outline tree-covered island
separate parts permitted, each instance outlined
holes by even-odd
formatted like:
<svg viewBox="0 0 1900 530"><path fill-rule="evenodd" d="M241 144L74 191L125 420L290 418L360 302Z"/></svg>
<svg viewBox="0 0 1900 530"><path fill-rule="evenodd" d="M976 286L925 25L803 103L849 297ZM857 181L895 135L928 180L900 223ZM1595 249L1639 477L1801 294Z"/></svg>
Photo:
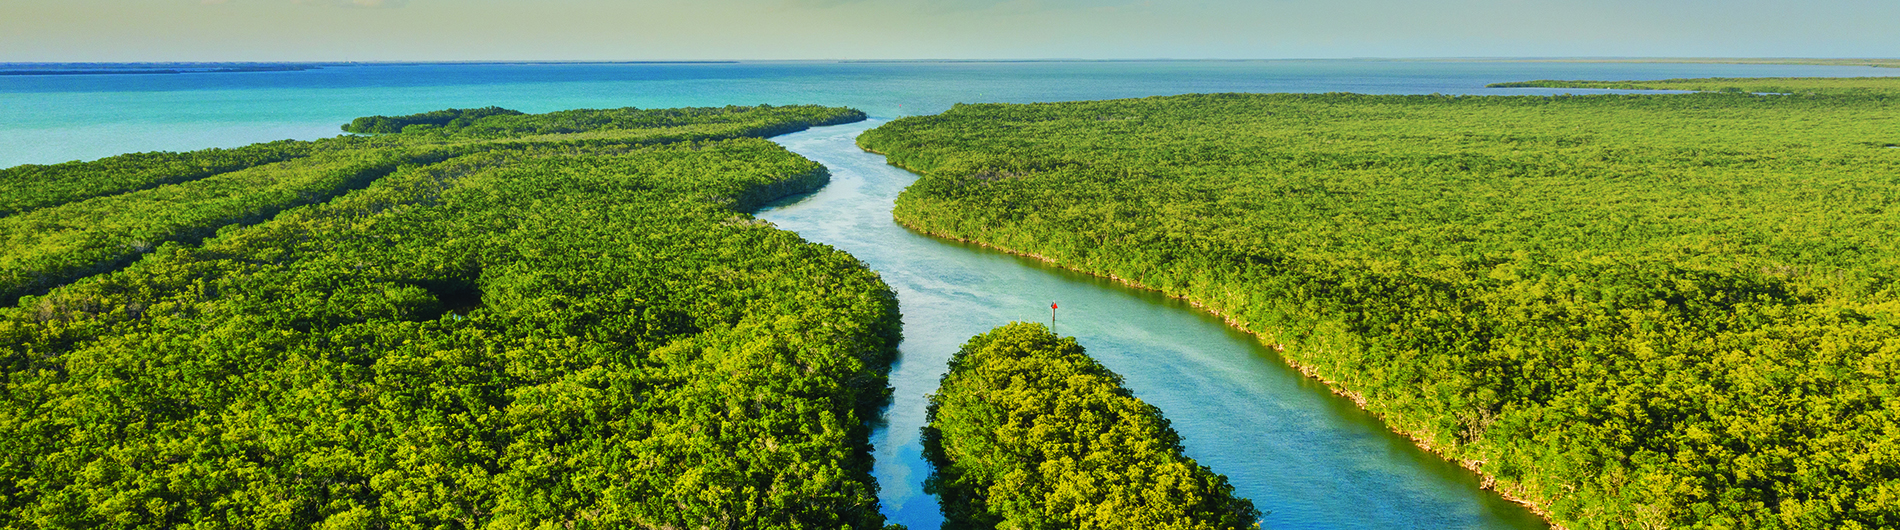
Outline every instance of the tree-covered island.
<svg viewBox="0 0 1900 530"><path fill-rule="evenodd" d="M1249 500L1235 496L1226 478L1184 455L1180 439L1159 409L1137 398L1121 384L1121 377L1089 357L1075 339L1058 337L1040 324L1012 323L973 338L955 354L937 392L931 396L923 441L926 456L937 469L925 486L940 497L948 530L1013 528L1032 529L1076 529L1257 530L1260 513Z"/></svg>

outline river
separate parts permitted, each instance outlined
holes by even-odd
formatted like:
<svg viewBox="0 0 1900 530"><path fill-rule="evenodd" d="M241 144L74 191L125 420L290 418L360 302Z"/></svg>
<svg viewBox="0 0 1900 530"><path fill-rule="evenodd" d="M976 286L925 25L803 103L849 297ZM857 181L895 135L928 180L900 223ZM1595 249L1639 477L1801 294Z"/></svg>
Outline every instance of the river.
<svg viewBox="0 0 1900 530"><path fill-rule="evenodd" d="M0 166L97 158L126 152L227 147L285 138L312 139L336 135L338 125L358 116L497 105L535 113L574 108L802 104L847 105L870 113L870 122L811 130L777 138L781 144L832 169L833 182L819 192L760 212L760 216L805 237L846 250L877 270L900 295L906 338L891 378L897 394L874 438L884 508L893 520L916 530L936 529L939 513L920 485L929 472L918 443L925 394L933 391L947 359L967 338L1010 320L1045 321L1051 301L1062 305L1057 332L1076 336L1092 355L1120 374L1136 395L1161 408L1184 438L1189 455L1231 478L1239 493L1257 502L1270 528L1541 528L1545 524L1527 511L1479 488L1475 475L1415 448L1364 412L1289 368L1255 339L1180 301L985 249L910 233L889 219L893 198L916 177L854 147L857 133L895 117L941 112L957 102L1021 102L1102 99L1201 92L1318 92L1504 94L1603 93L1599 90L1483 88L1487 83L1539 79L1657 79L1688 77L1847 76L1900 75L1900 70L1831 66L1343 60L1339 61L959 62L933 63L747 62L719 64L364 64L301 71L215 74L74 76L0 76Z"/></svg>
<svg viewBox="0 0 1900 530"><path fill-rule="evenodd" d="M1092 356L1122 376L1136 396L1161 408L1181 435L1189 456L1230 478L1237 491L1265 511L1264 526L1275 529L1544 528L1548 525L1527 510L1480 488L1476 475L1419 449L1350 402L1292 369L1255 338L1182 301L981 247L923 236L893 223L890 213L896 196L917 177L855 147L854 137L882 120L817 129L775 138L780 144L831 169L832 182L819 192L762 210L758 216L807 239L843 249L866 263L897 291L904 320L905 339L890 377L895 396L873 438L883 509L895 521L917 530L934 529L942 522L935 499L921 490L931 466L922 459L920 436L927 395L934 391L951 355L970 337L1013 320L1048 322L1051 302L1060 304L1056 332L1076 337Z"/></svg>

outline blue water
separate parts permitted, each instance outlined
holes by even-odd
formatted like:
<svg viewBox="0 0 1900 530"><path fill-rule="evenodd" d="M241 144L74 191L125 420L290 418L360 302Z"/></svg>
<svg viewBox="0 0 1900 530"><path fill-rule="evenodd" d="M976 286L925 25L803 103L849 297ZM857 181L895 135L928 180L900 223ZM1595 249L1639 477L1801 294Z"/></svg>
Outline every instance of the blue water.
<svg viewBox="0 0 1900 530"><path fill-rule="evenodd" d="M406 65L329 67L308 71L172 75L0 76L0 166L88 159L135 151L230 147L284 138L311 139L339 134L338 125L362 115L412 113L443 108L497 105L533 112L578 108L752 105L761 103L847 105L881 118L937 113L958 102L1020 102L1117 98L1201 92L1322 92L1492 94L1541 94L1600 90L1484 89L1487 83L1536 79L1652 79L1721 76L1857 76L1900 75L1900 70L1857 67L1749 65L1335 61L1082 62L1064 63L877 63L777 62L722 64L654 64Z"/></svg>
<svg viewBox="0 0 1900 530"><path fill-rule="evenodd" d="M1060 301L1065 311L1057 331L1075 336L1102 362L1123 375L1136 395L1162 408L1183 436L1189 454L1232 479L1237 491L1271 513L1263 521L1271 528L1541 528L1543 522L1523 509L1479 488L1476 476L1417 449L1351 404L1288 368L1258 341L1183 303L1031 261L911 233L890 222L891 199L915 178L854 147L856 133L894 117L941 112L957 102L1021 102L1119 98L1199 92L1325 92L1491 94L1591 93L1599 90L1483 89L1487 83L1536 79L1653 79L1699 77L1900 75L1900 69L1807 66L1353 61L1211 61L1207 62L582 64L488 65L366 65L291 72L201 74L16 77L0 76L0 166L97 158L126 152L226 147L286 138L311 139L336 135L338 125L356 116L496 105L534 112L587 107L663 107L769 103L845 105L868 111L872 122L817 129L777 138L782 145L832 168L834 182L815 194L761 212L760 216L814 241L837 246L863 259L897 290L904 313L906 340L892 375L895 399L873 437L885 512L915 530L934 528L941 519L934 499L920 491L928 470L917 441L924 395L932 391L949 355L970 336L1010 320L1043 320L1050 301Z"/></svg>
<svg viewBox="0 0 1900 530"><path fill-rule="evenodd" d="M1272 529L1353 529L1546 528L1541 518L1480 488L1476 475L1419 449L1368 414L1289 367L1258 340L1183 302L1026 259L916 234L889 221L893 200L916 176L883 163L883 157L856 149L851 139L881 121L824 128L778 137L780 144L831 168L833 182L818 193L762 211L758 216L811 240L842 248L870 265L898 293L906 337L890 376L895 397L872 438L883 507L893 520L918 530L936 529L942 520L936 500L922 492L921 482L932 470L922 456L920 430L925 424L926 395L934 391L951 355L972 336L1012 320L1046 322L1052 300L1062 306L1055 330L1076 337L1092 356L1122 376L1136 396L1160 408L1183 439L1188 455L1230 478L1237 491L1268 513L1263 522Z"/></svg>

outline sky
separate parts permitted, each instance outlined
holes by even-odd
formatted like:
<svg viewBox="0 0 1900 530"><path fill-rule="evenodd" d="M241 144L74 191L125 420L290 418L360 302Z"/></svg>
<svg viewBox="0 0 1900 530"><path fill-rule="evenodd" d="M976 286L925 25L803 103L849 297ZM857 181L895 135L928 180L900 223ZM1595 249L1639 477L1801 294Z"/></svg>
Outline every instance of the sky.
<svg viewBox="0 0 1900 530"><path fill-rule="evenodd" d="M1525 57L1896 57L1900 46L1900 2L1889 0L1200 0L1186 1L1124 0L0 0L0 62L173 61L707 60L854 59L1195 59Z"/></svg>

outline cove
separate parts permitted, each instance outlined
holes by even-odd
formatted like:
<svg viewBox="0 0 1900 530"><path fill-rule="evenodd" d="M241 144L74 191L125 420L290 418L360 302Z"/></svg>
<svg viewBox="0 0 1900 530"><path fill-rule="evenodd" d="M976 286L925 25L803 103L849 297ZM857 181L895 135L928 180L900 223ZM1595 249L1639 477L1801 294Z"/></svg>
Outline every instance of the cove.
<svg viewBox="0 0 1900 530"><path fill-rule="evenodd" d="M934 497L921 491L931 466L920 457L926 395L935 391L948 359L968 338L1010 321L1048 322L1050 302L1062 305L1055 324L1058 334L1075 336L1092 356L1122 376L1138 397L1161 408L1183 438L1188 455L1230 478L1238 493L1266 512L1265 528L1549 528L1541 518L1481 487L1476 475L1419 448L1325 386L1298 373L1254 337L1183 301L978 246L929 237L898 226L889 215L895 198L917 176L886 164L882 156L859 150L853 139L883 121L824 127L774 138L780 145L830 168L832 182L814 194L793 198L760 211L757 216L812 241L832 245L863 260L897 292L904 318L904 342L890 376L895 395L872 436L883 509L892 521L916 530L936 529L942 520Z"/></svg>

